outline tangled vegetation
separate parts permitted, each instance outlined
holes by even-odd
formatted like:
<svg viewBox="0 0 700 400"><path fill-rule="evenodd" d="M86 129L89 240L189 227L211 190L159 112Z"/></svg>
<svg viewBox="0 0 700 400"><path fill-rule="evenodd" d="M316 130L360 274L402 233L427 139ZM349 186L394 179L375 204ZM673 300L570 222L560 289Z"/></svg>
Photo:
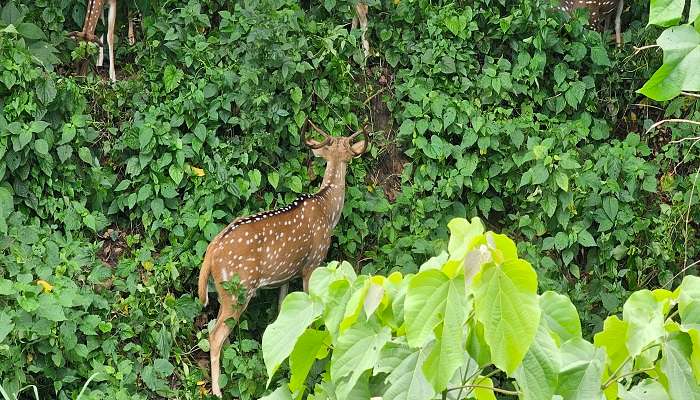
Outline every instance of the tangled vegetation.
<svg viewBox="0 0 700 400"><path fill-rule="evenodd" d="M208 241L234 217L290 203L299 193L313 191L323 170L300 144L299 127L307 116L337 135L368 122L372 135L371 153L349 165L345 207L328 259L347 260L362 274L416 273L424 262L448 247L448 221L479 215L488 227L516 239L520 256L535 268L541 288L567 294L580 313L583 337L605 330L604 317L622 312L632 291L679 286L684 272L700 257L698 171L697 126L674 123L647 130L662 118L700 120L697 97L681 96L656 104L637 92L665 61L656 49L634 50L660 39L661 29L647 24L649 4L634 0L623 15L625 46L615 49L606 36L587 28L585 11L568 16L554 11L548 2L535 0L430 1L426 0L368 0L370 53L366 58L358 30L350 28L353 0L300 1L148 0L119 1L142 14L135 47L126 45L125 8L118 10L117 84L92 72L97 47L66 38L83 23L84 1L0 0L0 384L8 394L34 384L42 398L74 399L93 376L81 398L200 398L207 386L207 327L195 296L196 276ZM275 293L263 291L255 298L222 353L223 389L230 398L255 399L269 392L261 348L262 331L277 316ZM83 61L89 66L86 77L75 72ZM697 13L697 3L691 0L688 13ZM677 24L675 16L661 25Z"/></svg>

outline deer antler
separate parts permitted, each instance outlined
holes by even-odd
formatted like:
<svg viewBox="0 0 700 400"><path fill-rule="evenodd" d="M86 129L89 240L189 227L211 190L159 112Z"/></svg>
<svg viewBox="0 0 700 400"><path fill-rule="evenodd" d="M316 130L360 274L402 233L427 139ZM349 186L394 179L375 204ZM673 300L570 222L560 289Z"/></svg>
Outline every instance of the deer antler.
<svg viewBox="0 0 700 400"><path fill-rule="evenodd" d="M303 124L301 132L301 136L304 141L309 147L313 149L317 149L322 147L326 145L330 141L332 137L328 134L316 126L311 120L307 118ZM307 121L311 125L314 130L324 136L324 140L320 143L310 140L305 137L306 125L307 127Z"/></svg>
<svg viewBox="0 0 700 400"><path fill-rule="evenodd" d="M349 137L349 141L352 142L352 140L356 138L359 134L363 134L365 138L364 145L361 151L357 152L352 149L352 146L350 149L354 155L359 156L365 152L367 150L369 142L370 142L370 138L367 132L367 125L364 125L362 129L362 130L356 132Z"/></svg>

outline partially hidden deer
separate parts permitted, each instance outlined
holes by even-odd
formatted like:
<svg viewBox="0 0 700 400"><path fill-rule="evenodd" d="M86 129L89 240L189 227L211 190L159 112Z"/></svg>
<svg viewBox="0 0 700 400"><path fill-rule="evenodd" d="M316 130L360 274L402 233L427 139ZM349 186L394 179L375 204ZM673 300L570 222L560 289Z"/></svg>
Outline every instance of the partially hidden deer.
<svg viewBox="0 0 700 400"><path fill-rule="evenodd" d="M87 0L86 13L82 31L76 31L69 33L69 37L95 43L99 46L99 53L97 65L99 67L103 66L104 50L104 34L99 39L95 34L96 26L101 16L104 22L103 8L105 0ZM109 75L112 82L116 81L115 63L114 54L114 38L117 8L117 0L107 0L109 5L108 21L107 28L107 39L109 54ZM132 46L135 42L133 19L129 12L128 41Z"/></svg>
<svg viewBox="0 0 700 400"><path fill-rule="evenodd" d="M606 25L614 10L615 12L615 39L618 46L622 45L621 26L621 17L624 6L624 0L562 0L558 8L562 11L569 13L573 12L575 9L584 8L588 9L590 13L590 23L600 29L602 20Z"/></svg>
<svg viewBox="0 0 700 400"><path fill-rule="evenodd" d="M219 384L220 368L220 351L231 330L225 322L232 317L237 322L251 299L259 288L285 287L290 280L298 276L302 278L304 291L308 292L309 279L313 271L325 258L330 245L332 232L340 218L344 203L345 189L345 178L348 164L353 158L361 156L367 149L369 138L365 128L347 137L332 137L308 120L302 125L301 136L315 155L326 159L326 169L320 188L315 194L303 195L286 207L236 219L219 233L208 245L199 276L198 297L205 307L208 303L207 285L209 276L213 278L220 305L215 325L209 334L212 393L220 398L221 392ZM224 288L223 283L233 280L236 275L245 294L240 304L237 294L228 293ZM304 136L308 123L324 140L318 141ZM360 133L364 136L363 140L355 141ZM280 295L280 302L285 293L284 289Z"/></svg>

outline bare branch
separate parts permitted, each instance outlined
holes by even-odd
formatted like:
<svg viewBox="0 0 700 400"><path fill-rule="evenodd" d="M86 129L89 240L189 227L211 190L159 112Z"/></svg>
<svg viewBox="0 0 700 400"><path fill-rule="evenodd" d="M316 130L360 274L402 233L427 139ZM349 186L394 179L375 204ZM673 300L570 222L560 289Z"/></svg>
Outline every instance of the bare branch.
<svg viewBox="0 0 700 400"><path fill-rule="evenodd" d="M648 133L653 130L657 127L665 123L672 122L687 123L691 124L698 125L700 126L700 121L696 121L685 119L667 119L656 122L647 129L646 133Z"/></svg>

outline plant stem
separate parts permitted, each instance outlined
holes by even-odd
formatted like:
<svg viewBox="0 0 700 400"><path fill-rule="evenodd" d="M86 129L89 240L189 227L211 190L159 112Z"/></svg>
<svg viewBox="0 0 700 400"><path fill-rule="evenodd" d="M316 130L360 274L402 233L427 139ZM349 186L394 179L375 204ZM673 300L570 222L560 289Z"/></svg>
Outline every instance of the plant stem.
<svg viewBox="0 0 700 400"><path fill-rule="evenodd" d="M614 372L602 386L604 391L611 383L616 381L622 377L616 377L622 369L627 363L633 359L633 358L630 354L618 367ZM654 343L649 345L648 345L641 349L639 353L640 354L647 350L661 345L658 343Z"/></svg>
<svg viewBox="0 0 700 400"><path fill-rule="evenodd" d="M655 369L655 367L649 367L645 368L629 372L621 375L616 379L615 380L608 383L602 388L604 390L608 388L611 384L620 380L620 379L640 373Z"/></svg>
<svg viewBox="0 0 700 400"><path fill-rule="evenodd" d="M443 396L445 396L447 392L461 389L462 388L468 388L472 389L477 388L482 388L491 390L498 393L516 396L520 394L518 391L512 391L493 387L484 385L476 385L470 384L462 386L447 389L443 392Z"/></svg>

